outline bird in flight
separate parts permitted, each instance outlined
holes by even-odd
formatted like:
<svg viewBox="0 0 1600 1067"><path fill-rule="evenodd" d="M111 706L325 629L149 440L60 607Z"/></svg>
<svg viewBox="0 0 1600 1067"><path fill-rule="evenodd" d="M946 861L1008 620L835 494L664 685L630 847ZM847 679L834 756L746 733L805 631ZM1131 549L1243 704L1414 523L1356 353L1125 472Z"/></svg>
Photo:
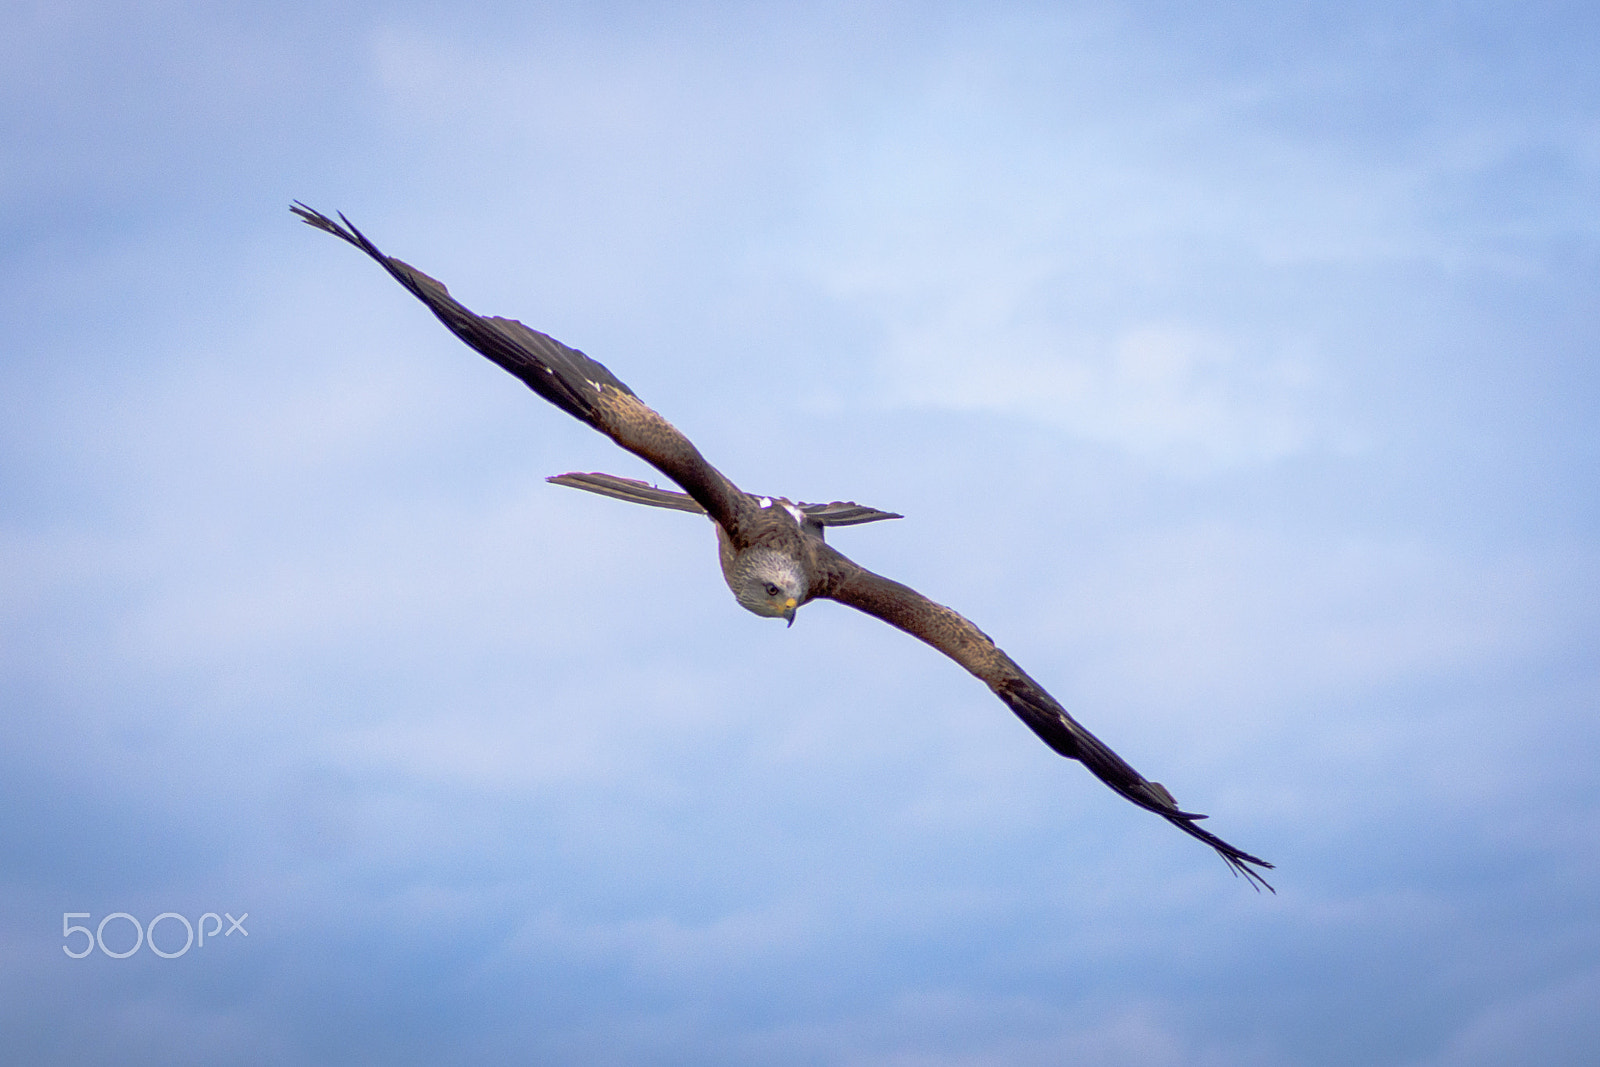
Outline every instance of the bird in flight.
<svg viewBox="0 0 1600 1067"><path fill-rule="evenodd" d="M684 491L674 492L631 479L596 473L569 473L548 481L632 502L708 515L715 526L723 576L740 605L759 616L793 621L798 608L819 597L834 600L887 622L940 651L978 678L1054 751L1079 762L1114 791L1208 845L1254 887L1272 889L1259 872L1274 865L1233 846L1197 824L1206 816L1182 810L1164 786L1146 779L1086 729L972 622L912 589L863 568L825 543L823 529L902 517L851 503L808 504L745 493L711 465L691 442L599 362L518 321L477 315L452 298L444 285L396 258L385 255L341 214L339 223L296 201L291 210L306 223L341 238L371 256L469 346L521 380L537 394L652 465Z"/></svg>

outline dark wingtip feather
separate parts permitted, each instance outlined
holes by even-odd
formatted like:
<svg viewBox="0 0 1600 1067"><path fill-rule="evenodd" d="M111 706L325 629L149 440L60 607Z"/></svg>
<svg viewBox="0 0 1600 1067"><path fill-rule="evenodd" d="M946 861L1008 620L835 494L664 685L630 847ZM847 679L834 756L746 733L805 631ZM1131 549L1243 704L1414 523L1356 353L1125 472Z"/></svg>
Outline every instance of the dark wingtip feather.
<svg viewBox="0 0 1600 1067"><path fill-rule="evenodd" d="M291 203L291 212L307 224L332 234L372 254L376 254L376 249L370 246L370 242L366 242L344 216L340 214L343 226L300 201L296 200Z"/></svg>
<svg viewBox="0 0 1600 1067"><path fill-rule="evenodd" d="M1185 832L1211 846L1237 876L1243 876L1257 893L1263 888L1275 895L1277 890L1253 867L1271 871L1276 865L1243 851L1195 825L1195 821L1206 816L1197 816L1186 813L1163 813L1166 818Z"/></svg>
<svg viewBox="0 0 1600 1067"><path fill-rule="evenodd" d="M384 267L391 276L427 306L458 338L518 378L542 397L581 421L597 426L593 404L603 384L631 394L631 390L602 365L578 351L513 319L480 316L453 299L445 285L402 260L384 254L340 212L338 222L296 200L290 210L305 223L354 245Z"/></svg>
<svg viewBox="0 0 1600 1067"><path fill-rule="evenodd" d="M1258 893L1262 887L1273 893L1277 892L1252 866L1270 871L1274 865L1235 847L1197 824L1207 816L1182 810L1168 789L1147 779L1068 714L1050 694L1019 670L1018 677L994 690L1037 735L1061 755L1077 760L1112 790L1138 806L1159 815L1189 835L1212 847L1237 875L1243 875Z"/></svg>

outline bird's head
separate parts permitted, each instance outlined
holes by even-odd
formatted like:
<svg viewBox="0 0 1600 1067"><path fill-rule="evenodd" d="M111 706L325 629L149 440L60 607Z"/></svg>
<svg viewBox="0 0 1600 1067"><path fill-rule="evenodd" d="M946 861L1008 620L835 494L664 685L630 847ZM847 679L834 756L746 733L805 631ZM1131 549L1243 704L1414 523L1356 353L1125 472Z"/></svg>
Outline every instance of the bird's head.
<svg viewBox="0 0 1600 1067"><path fill-rule="evenodd" d="M741 606L760 616L786 619L792 626L796 609L806 600L808 585L799 562L792 557L768 548L751 548L740 554L728 576L730 586Z"/></svg>

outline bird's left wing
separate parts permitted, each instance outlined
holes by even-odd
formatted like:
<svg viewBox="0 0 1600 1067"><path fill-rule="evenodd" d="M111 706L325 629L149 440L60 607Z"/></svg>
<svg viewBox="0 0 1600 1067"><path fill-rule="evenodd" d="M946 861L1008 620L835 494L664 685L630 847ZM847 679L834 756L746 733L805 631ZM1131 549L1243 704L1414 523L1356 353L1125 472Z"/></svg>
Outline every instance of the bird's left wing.
<svg viewBox="0 0 1600 1067"><path fill-rule="evenodd" d="M1158 814L1188 834L1211 846L1235 872L1242 875L1253 885L1273 889L1254 868L1271 869L1273 865L1231 845L1196 824L1206 816L1181 810L1170 793L1160 784L1148 780L1068 714L1063 707L976 626L956 612L903 585L864 569L832 549L824 549L824 580L814 595L835 600L889 623L943 652L987 685L1030 729L1059 754L1080 761L1099 779L1130 802Z"/></svg>
<svg viewBox="0 0 1600 1067"><path fill-rule="evenodd" d="M746 496L708 462L682 433L636 397L632 390L599 362L513 319L479 316L455 300L443 284L400 260L385 255L341 214L339 223L298 202L290 209L308 224L343 239L372 257L465 343L524 382L531 389L567 413L607 435L620 446L641 457L685 489L690 497L731 534L737 534L741 517L753 507Z"/></svg>

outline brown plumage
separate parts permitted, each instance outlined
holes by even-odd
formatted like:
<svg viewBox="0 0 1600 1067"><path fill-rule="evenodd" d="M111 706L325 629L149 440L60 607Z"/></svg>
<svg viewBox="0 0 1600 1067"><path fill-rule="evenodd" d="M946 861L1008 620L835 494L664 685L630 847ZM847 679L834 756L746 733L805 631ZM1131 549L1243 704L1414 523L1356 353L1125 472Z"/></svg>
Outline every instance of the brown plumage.
<svg viewBox="0 0 1600 1067"><path fill-rule="evenodd" d="M793 621L796 610L812 599L829 598L878 618L933 646L982 681L1055 752L1079 761L1113 790L1210 846L1253 886L1271 888L1255 868L1270 869L1273 865L1231 845L1196 825L1205 816L1181 810L1165 787L1144 778L1082 726L972 622L910 588L864 569L824 543L824 528L901 517L848 502L803 504L745 493L703 458L693 444L596 360L514 320L478 316L454 300L443 285L399 260L386 256L341 215L343 225L297 202L291 210L307 223L353 244L377 261L464 342L523 381L537 393L655 467L684 490L684 494L609 475L571 473L548 480L631 502L707 514L716 525L723 576L740 604L756 614Z"/></svg>

